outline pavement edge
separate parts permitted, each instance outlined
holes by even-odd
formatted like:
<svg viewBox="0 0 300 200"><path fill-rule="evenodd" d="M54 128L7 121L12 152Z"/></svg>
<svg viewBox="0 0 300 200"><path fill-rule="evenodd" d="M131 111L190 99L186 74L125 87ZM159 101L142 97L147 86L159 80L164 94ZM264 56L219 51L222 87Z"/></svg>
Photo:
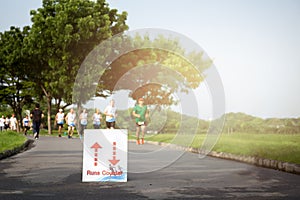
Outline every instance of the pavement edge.
<svg viewBox="0 0 300 200"><path fill-rule="evenodd" d="M146 141L145 142L145 143L157 145L162 146L167 146L174 149L186 151L188 152L200 154L223 159L232 160L245 163L251 164L256 166L268 168L286 172L300 175L300 165L298 164L291 163L275 160L250 156L237 155L228 153L212 151L208 152L202 151L200 149L196 148L189 147L185 147L173 144L160 142Z"/></svg>
<svg viewBox="0 0 300 200"><path fill-rule="evenodd" d="M27 139L21 146L15 147L15 148L11 150L7 150L3 152L0 153L0 160L7 158L22 152L27 150L31 148L33 146L34 140L30 139Z"/></svg>

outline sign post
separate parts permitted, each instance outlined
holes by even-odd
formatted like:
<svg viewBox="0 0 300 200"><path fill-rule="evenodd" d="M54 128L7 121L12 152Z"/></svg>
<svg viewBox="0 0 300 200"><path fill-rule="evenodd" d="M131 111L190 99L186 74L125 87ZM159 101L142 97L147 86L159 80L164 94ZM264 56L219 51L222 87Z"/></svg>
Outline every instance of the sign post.
<svg viewBox="0 0 300 200"><path fill-rule="evenodd" d="M83 150L83 161L82 182L127 182L127 157L128 143L127 130L123 129L85 129L84 133Z"/></svg>

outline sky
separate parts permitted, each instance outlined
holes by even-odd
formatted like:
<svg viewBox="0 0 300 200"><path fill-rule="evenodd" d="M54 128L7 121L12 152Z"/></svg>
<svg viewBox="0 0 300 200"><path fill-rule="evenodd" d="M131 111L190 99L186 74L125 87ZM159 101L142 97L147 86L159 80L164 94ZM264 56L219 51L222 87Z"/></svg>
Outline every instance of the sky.
<svg viewBox="0 0 300 200"><path fill-rule="evenodd" d="M276 117L280 118L293 117L300 117L300 30L300 1L296 0L187 0L183 1L169 0L107 0L111 8L116 8L120 11L128 12L127 24L131 30L146 28L159 28L174 31L184 35L198 44L212 60L222 80L226 99L226 112L242 112L259 117L265 118ZM29 12L41 6L41 0L21 0L0 0L1 4L0 11L0 32L7 31L11 25L21 27L31 24ZM203 111L207 105L203 105ZM204 118L209 117L208 113Z"/></svg>

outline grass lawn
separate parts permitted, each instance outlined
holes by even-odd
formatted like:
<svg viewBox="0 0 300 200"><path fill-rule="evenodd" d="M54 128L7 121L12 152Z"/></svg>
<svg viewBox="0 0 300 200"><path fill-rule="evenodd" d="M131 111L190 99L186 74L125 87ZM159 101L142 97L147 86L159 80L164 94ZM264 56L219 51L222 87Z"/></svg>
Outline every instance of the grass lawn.
<svg viewBox="0 0 300 200"><path fill-rule="evenodd" d="M0 132L0 153L6 150L11 150L22 145L27 139L23 134L23 132L18 133L14 131L2 131L4 132ZM44 129L40 130L40 135L49 136L48 131ZM27 135L33 139L33 135L32 130L29 130ZM57 130L53 130L53 134L50 136L54 136L58 137L58 132ZM77 131L75 131L73 136L76 137L78 137ZM67 134L67 130L63 130L63 134L61 135L66 136L68 135L66 134L64 134L65 131Z"/></svg>
<svg viewBox="0 0 300 200"><path fill-rule="evenodd" d="M218 152L228 152L234 154L241 155L258 156L256 157L266 158L299 164L300 164L300 134L251 134L240 133L229 135L225 134L221 135L220 139L216 145L215 144L214 150Z"/></svg>
<svg viewBox="0 0 300 200"><path fill-rule="evenodd" d="M10 150L14 149L14 148L22 145L27 139L23 134L24 133L19 133L12 131L2 131L4 132L0 132L0 153L6 150Z"/></svg>
<svg viewBox="0 0 300 200"><path fill-rule="evenodd" d="M300 134L262 134L254 133L256 134L242 133L236 133L232 134L221 134L219 138L213 148L213 151L230 153L238 155L253 156L270 159L293 163L300 164ZM206 137L206 134L195 135L194 139L192 135L158 134L156 135L146 135L144 139L151 141L163 142L167 143L171 143L189 147L200 148L202 144ZM134 139L134 133L131 133L129 137L130 139Z"/></svg>

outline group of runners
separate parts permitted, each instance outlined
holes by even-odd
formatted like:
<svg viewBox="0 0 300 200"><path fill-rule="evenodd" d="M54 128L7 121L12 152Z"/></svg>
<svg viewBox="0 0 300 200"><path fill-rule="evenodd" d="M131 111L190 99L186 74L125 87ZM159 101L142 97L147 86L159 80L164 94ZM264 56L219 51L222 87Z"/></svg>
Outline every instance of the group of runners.
<svg viewBox="0 0 300 200"><path fill-rule="evenodd" d="M146 105L144 105L144 98L139 98L133 110L132 114L135 119L136 133L136 144L144 144L144 139L145 131L147 124L148 114L148 110ZM24 130L24 134L27 135L27 131L32 127L35 140L38 139L40 130L41 123L44 116L43 112L40 109L40 105L36 104L34 109L31 111L30 116L26 115L22 121L22 123ZM66 123L68 127L68 138L72 138L75 128L76 121L77 119L75 111L71 108L67 115L64 114L63 109L59 109L59 110L55 117L55 122L58 127L58 136L61 137L64 125ZM105 109L103 113L105 115L106 129L115 129L116 125L117 109L115 105L115 101L112 99L109 104ZM10 119L3 116L0 119L0 131L7 129L17 130L17 120L14 113ZM78 132L81 137L85 131L83 130L87 128L88 120L88 114L86 109L82 109L82 111L79 116L79 123ZM96 110L92 117L93 125L94 129L99 129L101 124L102 116L99 109Z"/></svg>
<svg viewBox="0 0 300 200"><path fill-rule="evenodd" d="M76 115L75 110L71 108L68 114L65 116L62 109L59 109L58 113L56 115L55 120L58 127L58 133L59 137L61 137L64 124L65 121L68 126L68 138L72 138L74 131L76 122ZM115 105L115 101L112 99L109 104L104 110L104 114L106 118L106 125L107 129L115 129L115 123L117 114L117 110ZM82 110L79 116L79 124L78 122L79 128L78 126L79 135L82 136L84 131L84 129L86 129L88 122L88 114L86 109L82 109ZM102 116L99 109L96 109L96 110L92 117L93 125L94 129L99 129L101 124Z"/></svg>
<svg viewBox="0 0 300 200"><path fill-rule="evenodd" d="M3 114L2 117L0 119L0 131L9 130L17 130L18 121L17 120L14 114L13 113L11 117L7 116L5 117Z"/></svg>
<svg viewBox="0 0 300 200"><path fill-rule="evenodd" d="M17 129L21 127L21 123L22 123L23 131L24 129L24 133L26 136L29 129L30 131L31 124L30 120L28 115L27 115L23 118L22 122L19 122L16 117L15 114L11 114L13 115L9 118L7 115L6 118L3 114L2 117L0 119L0 131L6 131L8 130L17 131Z"/></svg>
<svg viewBox="0 0 300 200"><path fill-rule="evenodd" d="M139 98L133 110L132 114L135 118L136 132L136 142L139 146L139 144L144 144L144 138L146 126L147 126L148 110L146 105L144 105L144 98ZM70 109L69 113L65 116L62 109L60 109L56 115L55 120L58 127L58 136L61 137L64 124L65 121L68 126L68 138L72 138L74 132L76 121L76 114L74 109ZM115 105L115 101L112 99L109 104L105 109L103 113L105 115L106 129L115 129L116 125L117 109ZM83 109L79 116L79 123L78 131L81 138L87 126L88 122L88 114L86 110L87 109ZM93 126L95 129L99 129L101 124L102 116L98 108L92 116ZM141 137L139 136L141 132Z"/></svg>

